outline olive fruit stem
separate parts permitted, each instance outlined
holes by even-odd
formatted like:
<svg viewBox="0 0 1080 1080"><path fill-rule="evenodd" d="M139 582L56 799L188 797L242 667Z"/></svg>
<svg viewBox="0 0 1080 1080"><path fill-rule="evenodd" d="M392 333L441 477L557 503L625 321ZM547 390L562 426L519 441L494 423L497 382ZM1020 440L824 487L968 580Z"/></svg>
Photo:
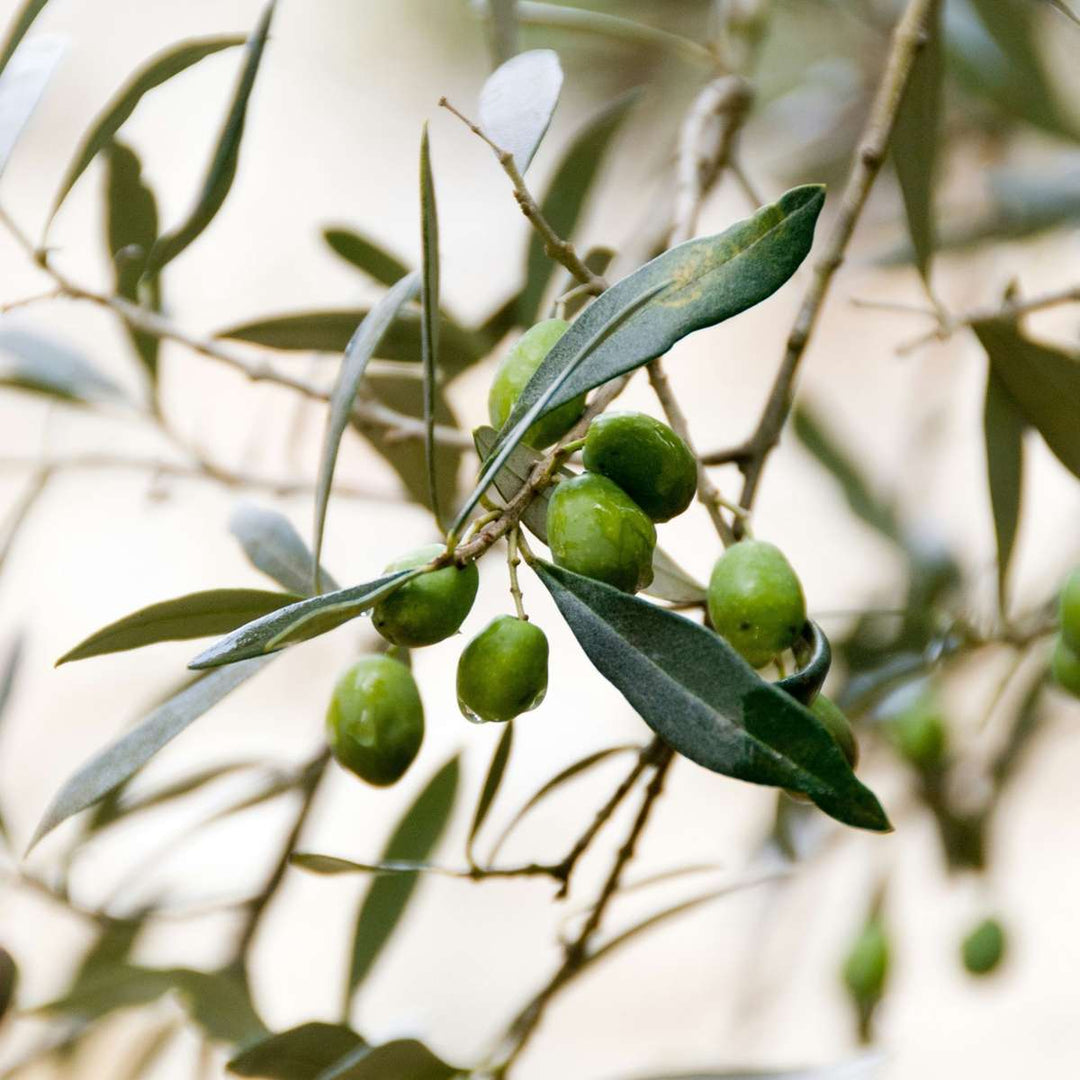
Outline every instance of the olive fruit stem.
<svg viewBox="0 0 1080 1080"><path fill-rule="evenodd" d="M520 526L515 526L510 532L508 537L507 558L508 571L510 582L510 590L518 618L524 621L528 621L528 616L525 611L523 601L523 594L520 586L518 570L522 560L518 552L518 548L521 535Z"/></svg>

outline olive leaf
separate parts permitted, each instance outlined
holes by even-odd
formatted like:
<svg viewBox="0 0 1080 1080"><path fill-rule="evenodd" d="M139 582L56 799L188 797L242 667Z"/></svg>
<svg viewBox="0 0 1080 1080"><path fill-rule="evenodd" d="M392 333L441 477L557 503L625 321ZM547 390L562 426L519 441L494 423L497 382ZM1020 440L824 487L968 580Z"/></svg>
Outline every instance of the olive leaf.
<svg viewBox="0 0 1080 1080"><path fill-rule="evenodd" d="M356 991L370 972L383 948L400 921L417 885L417 876L412 874L393 874L377 877L371 884L359 909L351 951L351 959L345 993L345 1005L349 1006ZM432 854L444 832L453 810L459 778L459 761L455 756L441 767L399 821L380 858L379 863L401 861L424 861Z"/></svg>
<svg viewBox="0 0 1080 1080"><path fill-rule="evenodd" d="M572 238L611 144L631 109L641 97L639 91L632 91L616 100L587 121L575 135L560 160L540 202L541 214L557 234L565 239ZM519 324L526 327L535 322L556 266L545 250L544 240L531 230L526 259L525 282L517 301L517 317ZM589 265L597 273L605 272Z"/></svg>
<svg viewBox="0 0 1080 1080"><path fill-rule="evenodd" d="M934 189L937 167L944 78L944 66L941 29L943 0L935 0L928 15L925 41L914 62L902 102L897 114L890 148L902 195L908 229L915 255L916 265L925 282L929 285L931 262L935 246Z"/></svg>
<svg viewBox="0 0 1080 1080"><path fill-rule="evenodd" d="M1035 342L1023 335L1015 323L1002 319L976 323L973 329L989 358L992 370L1024 419L1039 431L1051 450L1074 475L1080 477L1080 425L1076 422L1080 406L1080 359L1050 346Z"/></svg>
<svg viewBox="0 0 1080 1080"><path fill-rule="evenodd" d="M288 592L303 595L307 593L312 583L314 561L311 552L291 522L282 514L245 501L237 506L230 518L229 529L239 542L252 565L277 582ZM339 587L325 567L320 567L320 579L327 588L336 591Z"/></svg>
<svg viewBox="0 0 1080 1080"><path fill-rule="evenodd" d="M999 606L1005 610L1007 576L1018 528L1022 493L1023 457L1023 437L1028 424L991 366L988 370L983 419L988 481L996 538Z"/></svg>
<svg viewBox="0 0 1080 1080"><path fill-rule="evenodd" d="M327 509L340 443L368 364L404 304L414 297L419 283L418 274L412 273L394 285L358 326L346 349L331 396L316 485L312 566L314 583L312 593L320 590L319 560L321 555Z"/></svg>
<svg viewBox="0 0 1080 1080"><path fill-rule="evenodd" d="M291 594L249 589L219 589L198 592L147 606L110 624L86 638L59 658L56 666L72 661L134 649L159 642L184 640L227 633L266 614L298 601L301 597Z"/></svg>
<svg viewBox="0 0 1080 1080"><path fill-rule="evenodd" d="M500 788L512 750L514 728L513 721L507 722L494 751L470 828L466 844L466 856L470 863L473 861L473 850L476 839L484 824Z"/></svg>
<svg viewBox="0 0 1080 1080"><path fill-rule="evenodd" d="M436 467L437 463L434 435L437 384L439 368L438 345L440 278L438 218L431 162L428 128L425 122L422 134L420 152L420 178L422 269L420 289L421 299L421 350L423 370L423 416L425 433L424 446L428 496L436 523L441 524Z"/></svg>
<svg viewBox="0 0 1080 1080"><path fill-rule="evenodd" d="M500 148L510 153L519 172L524 175L549 125L558 101L564 76L557 55L553 50L541 49L518 54L500 65L486 80L479 99L479 117L481 130Z"/></svg>
<svg viewBox="0 0 1080 1080"><path fill-rule="evenodd" d="M400 1039L375 1047L362 1047L350 1052L334 1065L319 1073L315 1080L446 1080L463 1075L462 1070L449 1065L416 1040Z"/></svg>
<svg viewBox="0 0 1080 1080"><path fill-rule="evenodd" d="M30 332L14 328L0 328L0 385L54 397L71 404L94 405L103 403L120 404L128 401L124 391L77 352L65 345Z"/></svg>
<svg viewBox="0 0 1080 1080"><path fill-rule="evenodd" d="M855 777L841 750L818 719L783 691L764 681L715 633L687 619L599 582L539 561L533 566L594 666L622 693L648 725L677 752L709 770L750 782L796 790L807 794L822 810L845 824L877 831L891 828L877 798Z"/></svg>
<svg viewBox="0 0 1080 1080"><path fill-rule="evenodd" d="M0 74L4 71L19 45L38 16L47 4L49 0L26 0L12 21L11 28L0 49Z"/></svg>
<svg viewBox="0 0 1080 1080"><path fill-rule="evenodd" d="M207 172L194 205L186 218L172 231L159 239L149 254L145 271L148 277L155 277L205 231L225 202L236 174L248 105L261 62L277 0L269 0L255 28L245 44L245 61Z"/></svg>
<svg viewBox="0 0 1080 1080"><path fill-rule="evenodd" d="M345 227L330 227L323 230L323 237L328 246L340 257L378 282L389 287L409 272L409 268L397 257L369 238Z"/></svg>
<svg viewBox="0 0 1080 1080"><path fill-rule="evenodd" d="M495 64L501 64L514 56L518 51L519 30L516 7L517 0L488 0L486 13L488 19L492 50Z"/></svg>
<svg viewBox="0 0 1080 1080"><path fill-rule="evenodd" d="M66 46L65 39L51 35L39 35L23 40L13 51L0 73L0 176L3 173L18 140L41 98L58 65Z"/></svg>
<svg viewBox="0 0 1080 1080"><path fill-rule="evenodd" d="M105 107L81 142L65 174L48 216L46 228L55 216L67 196L98 153L106 150L146 94L206 58L224 50L245 44L244 36L230 35L185 41L156 55L132 75Z"/></svg>
<svg viewBox="0 0 1080 1080"><path fill-rule="evenodd" d="M29 851L46 835L65 820L91 805L133 775L161 749L237 687L259 672L274 657L261 657L201 677L157 707L136 726L96 755L66 782L47 808L28 846Z"/></svg>
<svg viewBox="0 0 1080 1080"><path fill-rule="evenodd" d="M392 573L363 584L311 597L286 606L240 627L194 658L187 666L195 670L220 666L265 655L325 633L367 612L383 597L426 569L422 567Z"/></svg>
<svg viewBox="0 0 1080 1080"><path fill-rule="evenodd" d="M228 1062L227 1071L236 1075L267 1080L314 1080L328 1068L365 1044L361 1036L345 1025L320 1022L308 1022L279 1033L273 1034L247 1048Z"/></svg>
<svg viewBox="0 0 1080 1080"><path fill-rule="evenodd" d="M520 424L522 417L534 410L533 420L582 394L663 354L688 333L717 324L766 299L790 278L810 250L815 225L825 198L821 185L808 185L788 191L779 200L719 234L686 242L664 253L612 286L581 313L550 351L524 389L499 436L503 439ZM606 327L609 331L580 363L582 348ZM636 304L645 306L619 327L614 324Z"/></svg>
<svg viewBox="0 0 1080 1080"><path fill-rule="evenodd" d="M653 556L653 580L644 591L649 595L673 603L700 603L706 598L706 588L680 567L663 549L656 547ZM542 455L525 444L519 444L508 457L504 466L492 481L498 494L504 501L509 501L526 481ZM551 491L546 488L536 494L524 511L521 521L537 538L546 543L546 513ZM472 432L478 453L483 461L489 456L497 438L496 430L487 426L481 426ZM561 474L574 475L571 471L563 469Z"/></svg>
<svg viewBox="0 0 1080 1080"><path fill-rule="evenodd" d="M4 948L0 947L0 1021L2 1021L13 1003L18 980L18 967L12 956Z"/></svg>

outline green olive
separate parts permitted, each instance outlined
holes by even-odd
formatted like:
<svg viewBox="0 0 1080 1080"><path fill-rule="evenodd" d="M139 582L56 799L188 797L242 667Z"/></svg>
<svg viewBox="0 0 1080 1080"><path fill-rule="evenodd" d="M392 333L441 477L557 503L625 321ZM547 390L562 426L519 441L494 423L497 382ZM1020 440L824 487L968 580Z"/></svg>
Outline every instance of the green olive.
<svg viewBox="0 0 1080 1080"><path fill-rule="evenodd" d="M763 541L745 540L728 549L717 561L712 572L708 589L708 611L714 629L755 668L763 667L795 642L806 623L806 605L800 581L784 555L775 545Z"/></svg>
<svg viewBox="0 0 1080 1080"><path fill-rule="evenodd" d="M1080 653L1080 566L1070 573L1060 594L1059 609L1061 636L1071 649L1076 653Z"/></svg>
<svg viewBox="0 0 1080 1080"><path fill-rule="evenodd" d="M946 724L935 695L929 692L923 694L914 702L893 718L889 724L889 734L902 757L920 769L939 769L945 758L948 738Z"/></svg>
<svg viewBox="0 0 1080 1080"><path fill-rule="evenodd" d="M693 500L697 484L697 464L687 445L666 425L646 414L633 412L617 412L600 415L590 424L583 452L583 461L587 469L605 476L623 489L654 522L664 522L684 512Z"/></svg>
<svg viewBox="0 0 1080 1080"><path fill-rule="evenodd" d="M406 771L418 753L424 734L423 706L416 683L409 669L401 662L386 656L370 656L351 665L336 683L326 717L327 740L333 755L340 764L374 786L385 786L395 783Z"/></svg>
<svg viewBox="0 0 1080 1080"><path fill-rule="evenodd" d="M843 980L851 996L861 1009L872 1008L883 996L889 969L889 944L883 921L876 915L869 919L854 942L843 966Z"/></svg>
<svg viewBox="0 0 1080 1080"><path fill-rule="evenodd" d="M556 564L572 571L604 582L631 594L650 584L653 576L652 559L656 541L656 530L651 520L625 492L610 480L592 472L559 482L549 501L546 520L549 547Z"/></svg>
<svg viewBox="0 0 1080 1080"><path fill-rule="evenodd" d="M520 338L498 366L490 389L488 405L492 425L498 429L504 425L523 390L550 350L568 329L569 324L562 319L549 319L533 326ZM581 416L585 405L585 395L582 394L541 417L527 431L523 441L539 450L555 442L570 430Z"/></svg>
<svg viewBox="0 0 1080 1080"><path fill-rule="evenodd" d="M856 767L859 757L859 747L850 722L847 717L838 706L823 694L819 694L810 706L810 710L818 717L839 746L852 769Z"/></svg>
<svg viewBox="0 0 1080 1080"><path fill-rule="evenodd" d="M1056 640L1052 658L1051 669L1053 677L1058 684L1071 695L1080 698L1080 654L1073 650L1063 636L1059 636Z"/></svg>
<svg viewBox="0 0 1080 1080"><path fill-rule="evenodd" d="M394 644L405 647L420 647L438 642L456 633L472 607L478 589L479 577L475 564L471 563L464 567L449 566L425 573L408 581L376 604L373 611L373 625L383 637ZM445 550L443 545L437 543L418 548L386 566L386 573L425 565Z"/></svg>
<svg viewBox="0 0 1080 1080"><path fill-rule="evenodd" d="M989 974L998 967L1004 955L1006 943L1004 928L997 919L987 918L977 925L964 939L961 946L961 954L963 965L969 973L979 976Z"/></svg>
<svg viewBox="0 0 1080 1080"><path fill-rule="evenodd" d="M497 617L467 645L460 658L457 670L457 698L463 715L476 722L507 721L538 706L545 696L548 683L548 641L543 631L532 623L509 615Z"/></svg>

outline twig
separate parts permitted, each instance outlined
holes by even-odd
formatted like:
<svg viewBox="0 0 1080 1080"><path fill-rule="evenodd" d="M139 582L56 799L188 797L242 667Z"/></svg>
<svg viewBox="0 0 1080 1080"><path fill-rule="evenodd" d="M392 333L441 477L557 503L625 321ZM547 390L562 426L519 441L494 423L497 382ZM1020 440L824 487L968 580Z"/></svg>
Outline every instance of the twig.
<svg viewBox="0 0 1080 1080"><path fill-rule="evenodd" d="M566 268L585 288L591 295L599 295L609 287L604 278L591 270L578 254L573 244L559 236L546 219L527 186L515 162L512 154L497 144L478 126L451 104L446 97L441 97L438 104L453 114L493 150L501 166L511 180L516 200L522 212L544 242L546 254Z"/></svg>
<svg viewBox="0 0 1080 1080"><path fill-rule="evenodd" d="M811 281L787 341L784 357L755 431L743 446L728 452L726 459L738 462L745 476L740 504L748 509L753 505L765 461L777 443L793 401L794 384L801 362L836 272L842 264L847 247L885 157L915 60L927 39L930 14L938 0L910 0L894 30L887 64L857 151L853 169L842 196L840 210L825 248L815 265Z"/></svg>
<svg viewBox="0 0 1080 1080"><path fill-rule="evenodd" d="M518 544L520 536L520 526L516 526L509 534L507 553L507 561L511 595L514 603L518 618L524 621L528 621L528 616L524 608L523 595L520 585L518 569L522 561L518 551Z"/></svg>

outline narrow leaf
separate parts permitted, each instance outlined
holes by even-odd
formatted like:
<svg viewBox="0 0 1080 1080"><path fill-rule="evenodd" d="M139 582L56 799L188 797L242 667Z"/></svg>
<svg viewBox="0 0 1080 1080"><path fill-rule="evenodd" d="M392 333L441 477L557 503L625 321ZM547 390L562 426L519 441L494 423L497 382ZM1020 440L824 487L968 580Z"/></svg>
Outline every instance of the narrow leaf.
<svg viewBox="0 0 1080 1080"><path fill-rule="evenodd" d="M541 213L557 234L565 239L572 239L611 144L631 109L641 97L634 91L619 98L585 123L573 139L563 155L541 201ZM527 327L536 321L546 292L556 268L538 234L531 232L527 251L525 284L519 297L517 313L520 325Z"/></svg>
<svg viewBox="0 0 1080 1080"><path fill-rule="evenodd" d="M220 589L199 592L150 605L112 623L91 635L59 658L55 666L71 661L134 649L159 642L184 640L227 633L266 614L298 601L299 597L291 594L248 589Z"/></svg>
<svg viewBox="0 0 1080 1080"><path fill-rule="evenodd" d="M346 991L346 1003L351 1002L353 995L371 970L383 948L400 921L416 887L417 879L412 875L390 875L373 880L360 908L352 946L351 961ZM459 764L456 756L446 763L435 775L398 823L382 854L380 862L427 860L435 849L450 819L458 784Z"/></svg>
<svg viewBox="0 0 1080 1080"><path fill-rule="evenodd" d="M148 276L155 276L193 242L206 229L223 205L235 178L248 105L265 47L276 2L270 0L245 47L245 62L211 162L195 204L186 219L170 233L160 239L150 254L146 270Z"/></svg>
<svg viewBox="0 0 1080 1080"><path fill-rule="evenodd" d="M811 185L793 189L747 219L714 236L692 240L671 249L614 285L582 312L548 354L525 387L503 429L509 431L543 398L543 403L533 417L544 414L583 393L664 354L686 334L721 322L766 299L790 278L810 250L815 224L825 198L822 187ZM634 304L649 301L646 307L607 337L568 378L565 373L579 355L583 345ZM551 393L557 378L563 382Z"/></svg>
<svg viewBox="0 0 1080 1080"><path fill-rule="evenodd" d="M518 171L524 176L549 125L560 95L563 75L557 54L553 50L541 49L518 54L500 65L487 79L482 89L479 102L480 127L495 144L512 155Z"/></svg>
<svg viewBox="0 0 1080 1080"><path fill-rule="evenodd" d="M655 547L653 557L653 579L649 586L642 591L646 594L675 604L692 604L705 602L707 592L706 587L681 567L661 547Z"/></svg>
<svg viewBox="0 0 1080 1080"><path fill-rule="evenodd" d="M47 0L26 0L11 22L10 29L0 49L0 74L6 68L13 55L33 23L49 1Z"/></svg>
<svg viewBox="0 0 1080 1080"><path fill-rule="evenodd" d="M341 227L323 229L323 238L331 249L343 259L381 284L391 286L407 274L410 270L400 259L369 238L354 231Z"/></svg>
<svg viewBox="0 0 1080 1080"><path fill-rule="evenodd" d="M306 871L322 876L334 876L356 874L379 876L384 875L414 875L426 872L448 872L425 862L399 860L376 863L363 863L338 857L315 853L297 852L290 857L291 864Z"/></svg>
<svg viewBox="0 0 1080 1080"><path fill-rule="evenodd" d="M858 781L833 738L817 718L787 694L761 679L717 634L685 618L601 583L540 561L534 567L592 663L619 690L650 727L676 751L707 769L746 781L797 790L808 795L821 809L845 824L877 831L889 830L889 823L875 796Z"/></svg>
<svg viewBox="0 0 1080 1080"><path fill-rule="evenodd" d="M340 1061L318 1075L315 1080L447 1080L462 1075L462 1071L449 1065L437 1057L422 1044L414 1040L396 1040L373 1048L360 1048L351 1052Z"/></svg>
<svg viewBox="0 0 1080 1080"><path fill-rule="evenodd" d="M323 594L291 604L242 626L197 656L187 666L195 670L229 664L274 652L287 646L319 636L368 611L379 599L424 569L399 571L360 585Z"/></svg>
<svg viewBox="0 0 1080 1080"><path fill-rule="evenodd" d="M501 64L517 54L519 46L519 31L516 7L516 0L488 0L488 16L492 49L495 65Z"/></svg>
<svg viewBox="0 0 1080 1080"><path fill-rule="evenodd" d="M466 846L466 854L469 861L473 862L473 846L499 791L512 750L513 740L513 722L509 721L506 725L494 751L470 828Z"/></svg>
<svg viewBox="0 0 1080 1080"><path fill-rule="evenodd" d="M400 280L367 315L357 328L345 352L330 402L316 486L314 521L314 593L321 589L318 568L322 547L327 509L340 443L368 364L383 337L405 303L414 297L418 284L418 275L414 273Z"/></svg>
<svg viewBox="0 0 1080 1080"><path fill-rule="evenodd" d="M260 671L271 658L265 657L208 674L175 695L153 711L133 729L98 754L67 781L46 810L29 846L33 848L46 835L65 820L91 805L134 774L161 749L237 687Z"/></svg>
<svg viewBox="0 0 1080 1080"><path fill-rule="evenodd" d="M207 57L226 49L245 44L244 36L221 36L182 42L153 57L121 87L99 115L81 142L66 173L55 198L49 216L50 222L74 186L98 153L105 150L146 94Z"/></svg>
<svg viewBox="0 0 1080 1080"><path fill-rule="evenodd" d="M15 328L0 328L0 385L29 391L60 399L73 404L123 403L126 395L117 384L100 372L81 355L64 344Z"/></svg>
<svg viewBox="0 0 1080 1080"><path fill-rule="evenodd" d="M1038 430L1054 454L1075 475L1080 477L1080 424L1076 421L1080 408L1080 358L1036 342L1023 335L1015 323L1003 320L977 323L973 328L989 359L993 371L1023 417Z"/></svg>
<svg viewBox="0 0 1080 1080"><path fill-rule="evenodd" d="M990 366L988 374L983 417L988 480L997 548L998 590L1000 608L1004 613L1006 606L1006 582L1020 518L1023 464L1023 438L1027 425L1000 379Z"/></svg>
<svg viewBox="0 0 1080 1080"><path fill-rule="evenodd" d="M933 200L938 158L944 72L941 32L942 1L936 0L929 12L926 29L927 37L915 60L901 106L898 112L890 147L902 194L908 227L920 274L929 287L931 261L935 245L935 224Z"/></svg>
<svg viewBox="0 0 1080 1080"><path fill-rule="evenodd" d="M23 41L10 57L0 74L0 175L2 175L17 142L53 75L66 47L66 42L59 37L40 35Z"/></svg>
<svg viewBox="0 0 1080 1080"><path fill-rule="evenodd" d="M13 958L4 948L0 947L0 1022L4 1019L14 1001L16 987L18 982L18 968Z"/></svg>
<svg viewBox="0 0 1080 1080"><path fill-rule="evenodd" d="M310 550L290 521L279 512L259 507L244 501L234 510L229 523L230 530L240 543L250 562L258 569L281 585L286 591L300 595L306 594L312 585L314 562ZM336 591L339 587L325 568L319 568L320 581L329 589Z"/></svg>
<svg viewBox="0 0 1080 1080"><path fill-rule="evenodd" d="M355 1032L343 1025L318 1022L309 1022L273 1035L250 1046L227 1063L228 1071L236 1075L267 1080L314 1080L325 1070L345 1056L364 1045L364 1040Z"/></svg>
<svg viewBox="0 0 1080 1080"><path fill-rule="evenodd" d="M430 504L437 524L441 523L438 494L434 437L436 394L439 368L438 345L440 278L438 215L430 155L428 128L426 123L423 128L420 152L420 172L422 271L420 291L421 305L421 334L423 377L423 409L425 429L425 457Z"/></svg>

